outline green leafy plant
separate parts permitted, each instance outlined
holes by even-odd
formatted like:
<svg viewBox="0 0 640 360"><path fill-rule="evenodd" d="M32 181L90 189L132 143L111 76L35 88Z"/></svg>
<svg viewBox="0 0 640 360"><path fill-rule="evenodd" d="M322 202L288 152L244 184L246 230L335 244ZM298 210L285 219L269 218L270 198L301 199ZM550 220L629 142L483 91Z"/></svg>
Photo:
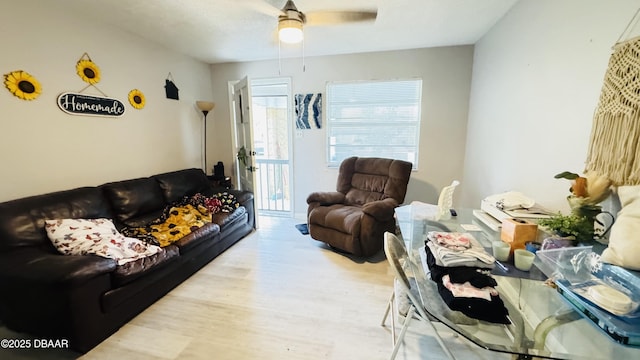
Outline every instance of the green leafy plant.
<svg viewBox="0 0 640 360"><path fill-rule="evenodd" d="M545 219L538 220L538 225L546 228L558 235L564 237L573 236L577 241L589 242L594 240L594 225L592 219L591 222L587 216L579 216L574 214L568 215L563 215L559 213L558 214Z"/></svg>

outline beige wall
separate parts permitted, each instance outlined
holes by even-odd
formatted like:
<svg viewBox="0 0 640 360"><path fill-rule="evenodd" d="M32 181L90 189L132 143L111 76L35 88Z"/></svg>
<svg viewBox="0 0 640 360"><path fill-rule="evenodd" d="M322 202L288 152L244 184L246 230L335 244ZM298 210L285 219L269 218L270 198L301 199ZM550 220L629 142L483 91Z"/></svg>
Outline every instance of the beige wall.
<svg viewBox="0 0 640 360"><path fill-rule="evenodd" d="M636 0L521 0L476 44L473 68L473 76L463 184L474 184L462 188L460 201L464 204L477 207L481 199L490 194L513 190L522 191L546 206L567 212L568 208L565 198L568 194L569 183L565 180L557 180L552 177L562 171L582 172L585 163L593 112L596 107L612 46L623 32L639 5Z"/></svg>
<svg viewBox="0 0 640 360"><path fill-rule="evenodd" d="M466 134L466 124L473 52L473 46L460 46L425 49L305 58L306 71L302 73L302 62L300 58L283 60L281 76L291 77L293 93L325 92L326 82L333 81L423 78L422 122L420 132L420 149L418 170L413 173L405 202L416 200L436 202L439 191L443 186L449 185L452 180L461 178ZM306 198L311 191L335 190L337 171L326 167L326 136L324 127L318 130L304 130L301 137L294 137L294 212L299 216L306 213ZM234 152L229 135L231 129L227 88L227 83L248 76L252 78L278 77L278 61L259 61L257 62L218 64L211 66L215 101L217 105L215 111L215 143L212 150L213 154L227 154L219 159L227 164L231 164Z"/></svg>
<svg viewBox="0 0 640 360"><path fill-rule="evenodd" d="M0 60L0 75L19 69L32 73L43 84L43 94L35 101L22 101L0 88L0 163L3 173L0 201L41 193L189 167L200 167L202 115L193 107L195 100L215 100L216 108L209 116L208 169L218 160L224 161L231 173L233 156L227 83L247 75L253 78L284 76L292 79L293 93L324 92L327 81L387 79L421 77L424 82L420 164L410 183L407 200L437 201L437 191L454 179L463 180L455 197L456 206L475 206L487 194L511 190L524 191L552 208L563 209L568 183L551 178L562 170L582 171L591 123L611 48L638 7L636 1L562 0L521 0L475 47L467 46L306 58L306 72L299 57L282 61L282 75L277 61L208 65L154 45L131 34L100 25L92 19L76 18L56 10L52 2L25 0L0 4L0 39L4 50ZM81 90L85 85L75 73L75 62L86 51L103 71L99 90L126 103L126 114L119 119L70 116L57 109L56 99L60 92ZM310 191L333 189L337 173L325 166L325 130L307 130L301 138L294 138L294 167L295 213L302 214L306 210L305 198ZM136 110L128 105L126 96L130 89L139 88L148 96L146 109ZM180 101L165 99L164 80L170 71L180 90Z"/></svg>
<svg viewBox="0 0 640 360"><path fill-rule="evenodd" d="M132 34L102 26L94 19L77 18L57 11L54 2L29 0L16 1L3 1L0 5L0 42L2 49L0 60L0 75L19 69L29 72L42 84L42 95L33 101L24 101L15 97L2 86L0 90L0 164L1 172L0 201L79 186L90 185L201 165L201 135L202 115L194 106L195 100L213 98L208 65L153 45ZM126 105L125 115L119 118L109 118L68 115L59 110L55 101L61 92L77 92L87 85L75 74L75 63L86 51L100 68L103 78L96 86L107 95L118 99ZM148 104L141 111L128 105L127 94L133 88L143 90ZM179 90L180 101L166 99L163 85L170 71ZM100 95L97 90L89 89L86 93Z"/></svg>

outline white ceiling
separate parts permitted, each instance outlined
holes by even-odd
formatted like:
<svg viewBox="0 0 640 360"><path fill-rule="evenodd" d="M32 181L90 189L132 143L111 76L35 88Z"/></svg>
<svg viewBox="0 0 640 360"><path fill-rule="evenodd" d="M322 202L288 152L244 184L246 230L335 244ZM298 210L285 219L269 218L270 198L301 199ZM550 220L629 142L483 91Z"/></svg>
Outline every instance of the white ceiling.
<svg viewBox="0 0 640 360"><path fill-rule="evenodd" d="M279 49L275 34L277 23L277 9L281 8L287 0L61 0L56 0L55 6L67 12L109 24L171 49L208 63L236 62L278 58ZM295 0L298 9L303 12L319 10L378 10L378 16L375 22L321 26L305 26L304 56L313 56L416 48L471 44L477 42L518 0ZM303 52L299 45L283 45L280 52L283 57L298 56Z"/></svg>

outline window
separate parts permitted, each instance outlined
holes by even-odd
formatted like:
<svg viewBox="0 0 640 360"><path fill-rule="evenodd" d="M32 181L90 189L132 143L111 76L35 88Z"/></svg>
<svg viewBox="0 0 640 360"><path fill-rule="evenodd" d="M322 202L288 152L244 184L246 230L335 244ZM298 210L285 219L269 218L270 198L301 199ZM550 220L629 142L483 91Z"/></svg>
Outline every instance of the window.
<svg viewBox="0 0 640 360"><path fill-rule="evenodd" d="M344 159L352 156L369 157L384 157L410 161L416 169L418 158L422 79L411 80L335 83L328 83L327 88L327 118L328 163L330 167L337 167Z"/></svg>

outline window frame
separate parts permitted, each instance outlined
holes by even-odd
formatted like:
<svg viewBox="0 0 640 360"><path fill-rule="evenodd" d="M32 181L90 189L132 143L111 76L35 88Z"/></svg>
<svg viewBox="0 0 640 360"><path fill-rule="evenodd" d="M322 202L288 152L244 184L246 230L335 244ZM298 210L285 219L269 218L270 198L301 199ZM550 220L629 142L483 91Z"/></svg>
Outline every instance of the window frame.
<svg viewBox="0 0 640 360"><path fill-rule="evenodd" d="M344 159L338 158L332 161L332 149L337 145L332 140L332 133L335 128L346 128L351 125L366 125L361 121L338 121L334 120L333 115L332 106L340 106L347 103L346 101L333 104L334 100L331 92L335 90L335 86L354 85L365 85L389 83L389 84L398 83L415 82L414 86L417 93L417 98L413 99L412 106L417 106L412 121L404 121L400 124L407 128L411 127L414 131L414 137L415 145L413 145L414 153L413 159L404 158L400 158L389 153L375 151L376 155L354 153L353 156L361 156L365 157L374 156L384 157L404 160L412 162L412 169L417 171L419 158L420 142L420 131L422 120L422 90L423 82L422 78L403 78L399 79L373 80L345 81L335 81L326 83L326 90L327 98L325 104L326 138L326 159L327 167L332 168L337 168ZM365 124L368 126L378 126L384 129L383 120L379 120L378 125L374 122ZM381 145L373 145L369 143L365 146L383 149L387 146ZM399 107L404 103L400 102L389 103L390 107ZM372 110L381 106L375 104L371 104L371 106L361 108ZM353 144L344 143L344 146L354 147ZM398 148L404 146L396 144Z"/></svg>

